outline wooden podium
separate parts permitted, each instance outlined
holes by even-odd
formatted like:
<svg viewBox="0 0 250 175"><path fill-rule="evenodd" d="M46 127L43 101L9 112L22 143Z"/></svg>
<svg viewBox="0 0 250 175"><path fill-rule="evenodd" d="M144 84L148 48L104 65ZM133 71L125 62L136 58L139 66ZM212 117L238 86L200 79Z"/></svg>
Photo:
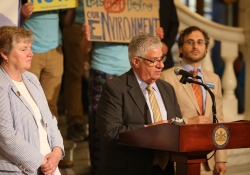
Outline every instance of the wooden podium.
<svg viewBox="0 0 250 175"><path fill-rule="evenodd" d="M244 148L250 147L250 136L249 132L250 126L250 121L236 121L238 122L226 123L200 124L174 125L172 124L162 124L138 129L131 131L120 133L119 138L119 143L124 145L148 148L159 150L165 150L170 152L172 161L176 162L176 175L200 175L200 163L206 162L206 155L213 150L225 149Z"/></svg>

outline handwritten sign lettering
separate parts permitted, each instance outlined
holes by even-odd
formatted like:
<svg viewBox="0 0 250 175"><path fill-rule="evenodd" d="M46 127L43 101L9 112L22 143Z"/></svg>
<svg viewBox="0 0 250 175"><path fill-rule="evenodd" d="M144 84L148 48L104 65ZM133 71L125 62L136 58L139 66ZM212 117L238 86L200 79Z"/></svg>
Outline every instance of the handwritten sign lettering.
<svg viewBox="0 0 250 175"><path fill-rule="evenodd" d="M93 41L114 42L119 42L128 43L132 37L141 32L151 33L155 35L156 28L159 27L159 23L158 0L84 0L84 8L86 23L90 25L91 29L89 40Z"/></svg>
<svg viewBox="0 0 250 175"><path fill-rule="evenodd" d="M117 3L116 0L106 0L104 4L104 8L107 12L114 13L119 13L124 11L126 6L126 1L124 0L119 0Z"/></svg>
<svg viewBox="0 0 250 175"><path fill-rule="evenodd" d="M73 8L77 7L78 5L78 0L28 0L28 2L32 2L34 6L34 10L33 10L34 12L39 11L44 11L60 9Z"/></svg>

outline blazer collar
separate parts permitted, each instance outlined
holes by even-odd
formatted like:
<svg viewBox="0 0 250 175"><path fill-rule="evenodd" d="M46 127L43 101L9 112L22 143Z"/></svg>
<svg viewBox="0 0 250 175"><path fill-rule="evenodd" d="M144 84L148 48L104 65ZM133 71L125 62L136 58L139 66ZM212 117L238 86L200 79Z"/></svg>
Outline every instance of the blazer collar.
<svg viewBox="0 0 250 175"><path fill-rule="evenodd" d="M33 117L35 117L34 113L32 109L28 103L19 91L12 81L10 77L7 73L3 68L4 67L0 66L1 73L0 73L4 79L5 82L2 82L4 87L10 92L11 91L18 97L31 113L32 113ZM28 77L23 72L22 78L25 85L28 90L36 103L38 106L39 108L39 100L35 98L37 97L34 95L32 95L36 92L33 92L31 86L30 88L30 83ZM9 95L11 95L10 93Z"/></svg>
<svg viewBox="0 0 250 175"><path fill-rule="evenodd" d="M146 124L152 123L151 117L150 116L150 112L147 105L145 98L139 85L135 75L132 69L130 69L127 73L127 85L131 88L128 91L129 95L130 94L134 101L137 106L138 107L146 122ZM144 110L147 109L146 111Z"/></svg>

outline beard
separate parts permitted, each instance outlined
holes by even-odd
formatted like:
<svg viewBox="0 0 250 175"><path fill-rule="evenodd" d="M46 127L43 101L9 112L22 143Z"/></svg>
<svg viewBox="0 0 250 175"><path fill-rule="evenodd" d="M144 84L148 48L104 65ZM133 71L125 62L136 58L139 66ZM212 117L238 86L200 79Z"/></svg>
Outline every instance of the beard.
<svg viewBox="0 0 250 175"><path fill-rule="evenodd" d="M184 52L186 53L183 53L182 59L183 58L189 61L190 62L194 63L199 62L204 59L205 55L206 57L206 51L204 54L197 58L190 56L189 56L188 52Z"/></svg>

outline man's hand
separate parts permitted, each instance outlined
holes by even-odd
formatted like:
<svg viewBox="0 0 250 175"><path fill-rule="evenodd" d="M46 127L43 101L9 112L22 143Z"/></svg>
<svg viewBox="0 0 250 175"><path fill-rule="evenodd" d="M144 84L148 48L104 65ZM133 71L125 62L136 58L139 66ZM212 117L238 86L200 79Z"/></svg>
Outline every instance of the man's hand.
<svg viewBox="0 0 250 175"><path fill-rule="evenodd" d="M144 126L147 127L157 125L166 123L170 123L169 120L163 120L150 124Z"/></svg>
<svg viewBox="0 0 250 175"><path fill-rule="evenodd" d="M164 29L161 27L157 28L156 29L156 34L159 36L160 40L164 39ZM163 54L167 54L168 50L168 46L163 42L162 43L162 48Z"/></svg>
<svg viewBox="0 0 250 175"><path fill-rule="evenodd" d="M23 25L28 18L32 15L33 11L34 8L32 3L30 2L25 3L23 6L22 4L21 11L21 26Z"/></svg>
<svg viewBox="0 0 250 175"><path fill-rule="evenodd" d="M28 2L26 3L23 5L22 5L21 9L21 13L25 18L29 18L33 12L34 7L33 6L32 2Z"/></svg>
<svg viewBox="0 0 250 175"><path fill-rule="evenodd" d="M203 116L199 116L193 117L188 119L188 124L204 124L208 123L208 118L207 117L202 115Z"/></svg>
<svg viewBox="0 0 250 175"><path fill-rule="evenodd" d="M223 162L217 162L215 165L215 169L217 174L220 175L224 175L226 171L226 164Z"/></svg>
<svg viewBox="0 0 250 175"><path fill-rule="evenodd" d="M30 15L32 15L34 7L32 3L33 2L29 2L25 3L23 6L22 4L21 11L21 15L26 19L30 17Z"/></svg>
<svg viewBox="0 0 250 175"><path fill-rule="evenodd" d="M54 147L52 152L46 155L45 158L48 161L46 162L45 160L41 166L41 168L42 172L46 175L53 175L55 172L59 162L61 160L62 152L61 148L57 147Z"/></svg>
<svg viewBox="0 0 250 175"><path fill-rule="evenodd" d="M158 27L160 28L156 28L156 34L159 36L160 40L164 38L164 31L162 27Z"/></svg>

